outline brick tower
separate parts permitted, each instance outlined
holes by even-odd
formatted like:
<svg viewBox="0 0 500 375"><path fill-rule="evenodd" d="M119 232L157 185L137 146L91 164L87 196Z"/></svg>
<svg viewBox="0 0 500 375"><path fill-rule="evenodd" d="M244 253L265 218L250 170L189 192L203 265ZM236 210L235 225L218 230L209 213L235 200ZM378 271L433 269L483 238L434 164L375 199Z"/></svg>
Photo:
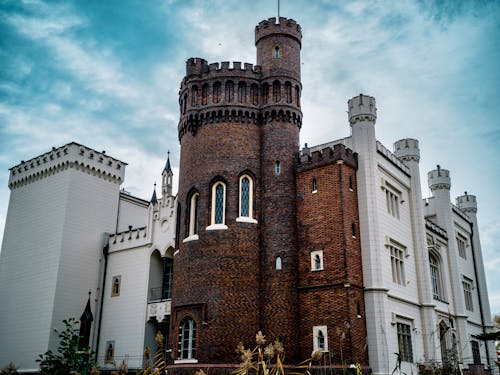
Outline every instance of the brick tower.
<svg viewBox="0 0 500 375"><path fill-rule="evenodd" d="M181 146L180 169L177 215L176 251L174 255L174 272L171 335L173 363L238 363L235 348L239 341L254 342L255 333L259 330L272 337L280 336L286 348L293 348L296 337L296 250L295 219L295 163L302 115L300 109L300 62L301 28L294 20L272 18L260 23L255 29L258 65L225 62L209 64L204 59L192 58L186 62L186 75L181 84L179 101L181 114L178 129Z"/></svg>

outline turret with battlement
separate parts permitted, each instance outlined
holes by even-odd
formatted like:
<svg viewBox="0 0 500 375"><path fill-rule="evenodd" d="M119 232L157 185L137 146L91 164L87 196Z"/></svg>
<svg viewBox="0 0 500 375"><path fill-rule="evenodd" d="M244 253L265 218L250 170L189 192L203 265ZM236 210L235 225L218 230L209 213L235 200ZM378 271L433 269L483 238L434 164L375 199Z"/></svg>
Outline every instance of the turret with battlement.
<svg viewBox="0 0 500 375"><path fill-rule="evenodd" d="M348 115L349 123L352 125L358 122L366 121L375 124L377 116L377 111L375 103L375 98L361 94L358 96L354 97L348 101Z"/></svg>
<svg viewBox="0 0 500 375"><path fill-rule="evenodd" d="M449 191L451 187L451 183L450 174L448 170L444 169L443 170L438 164L436 169L428 172L428 185L434 195L436 191L440 190L444 190L448 191L449 196Z"/></svg>

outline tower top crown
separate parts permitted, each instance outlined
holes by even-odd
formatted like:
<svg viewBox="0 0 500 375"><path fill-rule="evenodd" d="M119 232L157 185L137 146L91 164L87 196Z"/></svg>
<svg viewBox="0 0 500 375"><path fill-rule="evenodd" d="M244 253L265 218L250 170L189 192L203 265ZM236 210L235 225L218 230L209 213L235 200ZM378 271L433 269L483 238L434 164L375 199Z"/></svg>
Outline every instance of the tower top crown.
<svg viewBox="0 0 500 375"><path fill-rule="evenodd" d="M436 190L444 189L449 191L451 187L451 182L450 175L449 171L445 169L441 169L441 168L438 164L436 169L428 172L428 185L432 192Z"/></svg>
<svg viewBox="0 0 500 375"><path fill-rule="evenodd" d="M394 153L398 159L404 162L409 161L414 161L418 162L420 157L419 144L418 140L409 138L399 140L394 143Z"/></svg>
<svg viewBox="0 0 500 375"><path fill-rule="evenodd" d="M261 21L255 28L255 44L257 45L260 40L268 36L272 35L281 34L290 36L294 38L301 44L302 36L301 27L296 21L292 19L288 19L284 17L279 17L279 21L277 24L275 16L266 20Z"/></svg>
<svg viewBox="0 0 500 375"><path fill-rule="evenodd" d="M460 196L456 198L456 203L459 208L463 211L467 213L474 213L474 215L477 211L477 203L476 196L467 194L467 192L464 192L464 195Z"/></svg>
<svg viewBox="0 0 500 375"><path fill-rule="evenodd" d="M360 94L360 95L354 97L348 101L348 118L351 125L361 121L369 121L375 123L377 116L377 111L376 107L375 98L367 95Z"/></svg>

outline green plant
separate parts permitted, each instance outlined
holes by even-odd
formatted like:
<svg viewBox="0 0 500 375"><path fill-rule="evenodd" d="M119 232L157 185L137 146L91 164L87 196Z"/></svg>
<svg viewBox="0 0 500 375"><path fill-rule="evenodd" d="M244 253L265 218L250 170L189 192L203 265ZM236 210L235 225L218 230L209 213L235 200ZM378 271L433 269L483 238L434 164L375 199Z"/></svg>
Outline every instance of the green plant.
<svg viewBox="0 0 500 375"><path fill-rule="evenodd" d="M0 370L0 375L14 375L18 374L16 366L11 362L10 363L1 369Z"/></svg>
<svg viewBox="0 0 500 375"><path fill-rule="evenodd" d="M41 375L65 375L72 374L91 375L94 367L95 359L95 354L89 348L79 349L79 342L81 338L78 328L79 322L73 317L63 321L65 328L59 335L60 340L57 352L50 350L39 356L39 359L35 360L39 363Z"/></svg>
<svg viewBox="0 0 500 375"><path fill-rule="evenodd" d="M137 372L137 375L157 375L166 374L166 367L165 352L163 348L164 344L164 337L162 333L158 331L155 337L155 341L158 347L158 348L153 357L153 363L154 364L150 365L150 350L147 346L144 351L144 355L146 359L143 369Z"/></svg>
<svg viewBox="0 0 500 375"><path fill-rule="evenodd" d="M241 356L242 363L239 368L233 371L233 375L248 375L252 374L261 375L285 375L284 362L285 352L282 343L277 339L265 347L266 341L265 337L260 330L256 335L256 347L253 349L245 349L243 343L239 344L236 350ZM311 370L312 362L317 361L322 358L322 353L320 349L313 351L311 357L295 367L296 371L292 371L287 374L291 375L311 375Z"/></svg>

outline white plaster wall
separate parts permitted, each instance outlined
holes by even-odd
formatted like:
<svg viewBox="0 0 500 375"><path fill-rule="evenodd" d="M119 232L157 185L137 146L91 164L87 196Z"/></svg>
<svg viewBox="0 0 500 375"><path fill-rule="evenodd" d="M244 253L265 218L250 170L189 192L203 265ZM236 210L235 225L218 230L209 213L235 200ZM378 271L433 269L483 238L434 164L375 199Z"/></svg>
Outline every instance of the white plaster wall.
<svg viewBox="0 0 500 375"><path fill-rule="evenodd" d="M98 357L100 365L107 369L110 365L104 365L105 347L106 341L115 340L115 360L118 365L123 359L127 361L129 368L137 368L141 366L144 346L144 333L146 321L147 293L147 287L149 271L149 261L151 249L148 245L138 248L109 253L108 265L104 295L104 301L101 332ZM121 275L121 284L120 295L116 297L111 297L111 287L112 277Z"/></svg>
<svg viewBox="0 0 500 375"><path fill-rule="evenodd" d="M117 229L117 233L129 230L129 226L136 228L147 226L148 221L148 206L143 204L143 202L134 202L133 198L131 199L122 193L120 196L120 203Z"/></svg>
<svg viewBox="0 0 500 375"><path fill-rule="evenodd" d="M51 328L53 308L57 279L67 200L70 183L70 174L66 171L32 183L18 187L11 191L0 260L0 368L11 361L21 369L34 369L38 367L35 361L36 357L47 350Z"/></svg>

